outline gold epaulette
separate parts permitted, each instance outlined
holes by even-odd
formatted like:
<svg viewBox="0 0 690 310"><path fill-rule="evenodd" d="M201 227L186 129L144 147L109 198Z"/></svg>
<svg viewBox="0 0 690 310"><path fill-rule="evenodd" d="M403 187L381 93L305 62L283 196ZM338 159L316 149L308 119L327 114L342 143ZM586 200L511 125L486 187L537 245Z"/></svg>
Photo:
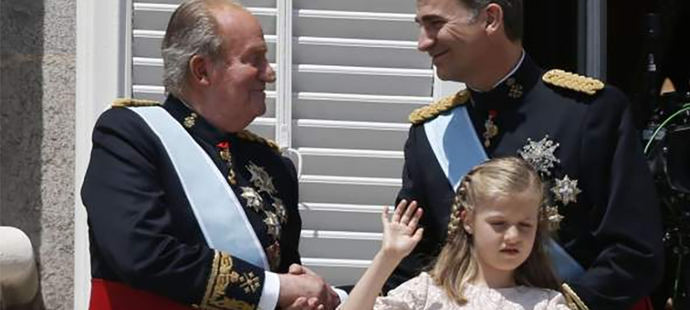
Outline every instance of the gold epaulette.
<svg viewBox="0 0 690 310"><path fill-rule="evenodd" d="M160 102L152 100L139 99L127 98L118 98L118 99L113 100L112 107L127 107L150 106L156 106L161 104Z"/></svg>
<svg viewBox="0 0 690 310"><path fill-rule="evenodd" d="M561 286L561 291L564 296L566 300L567 306L572 310L590 310L587 306L567 283L563 283Z"/></svg>
<svg viewBox="0 0 690 310"><path fill-rule="evenodd" d="M280 152L280 148L278 144L272 140L264 138L250 131L245 129L237 133L237 137L249 141L258 143L263 144L267 146L277 152Z"/></svg>
<svg viewBox="0 0 690 310"><path fill-rule="evenodd" d="M470 92L465 89L453 95L442 98L426 106L414 110L408 117L409 121L413 124L419 124L436 117L441 113L450 109L458 105L466 103L470 97Z"/></svg>
<svg viewBox="0 0 690 310"><path fill-rule="evenodd" d="M585 93L590 95L594 95L598 91L604 88L604 83L599 80L593 78L587 77L557 69L551 69L542 76L542 79L545 83L572 90Z"/></svg>

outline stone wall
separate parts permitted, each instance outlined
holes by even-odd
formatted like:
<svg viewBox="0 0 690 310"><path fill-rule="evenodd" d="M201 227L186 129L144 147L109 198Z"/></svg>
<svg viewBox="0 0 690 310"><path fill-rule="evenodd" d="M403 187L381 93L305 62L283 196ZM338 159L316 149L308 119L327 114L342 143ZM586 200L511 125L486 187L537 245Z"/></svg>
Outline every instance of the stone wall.
<svg viewBox="0 0 690 310"><path fill-rule="evenodd" d="M39 267L41 292L30 309L73 309L73 246L75 127L76 0L0 0L0 225L13 226L21 229L29 236L33 244Z"/></svg>

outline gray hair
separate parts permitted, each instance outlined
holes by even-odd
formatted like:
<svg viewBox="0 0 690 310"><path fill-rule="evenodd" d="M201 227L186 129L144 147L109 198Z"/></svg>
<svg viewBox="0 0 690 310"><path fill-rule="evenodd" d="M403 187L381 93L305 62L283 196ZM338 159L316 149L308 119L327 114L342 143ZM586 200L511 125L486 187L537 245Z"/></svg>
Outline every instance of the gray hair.
<svg viewBox="0 0 690 310"><path fill-rule="evenodd" d="M523 36L523 0L457 0L462 4L473 12L473 16L476 17L481 9L492 3L500 5L503 10L504 16L504 20L503 20L507 37L513 42L522 40Z"/></svg>
<svg viewBox="0 0 690 310"><path fill-rule="evenodd" d="M207 57L215 62L220 60L223 53L223 39L218 33L218 24L210 9L225 5L234 8L243 9L240 4L232 0L185 0L173 13L168 24L162 46L162 56L164 64L163 83L168 93L178 96L182 93L189 71L188 64L192 56L199 55Z"/></svg>

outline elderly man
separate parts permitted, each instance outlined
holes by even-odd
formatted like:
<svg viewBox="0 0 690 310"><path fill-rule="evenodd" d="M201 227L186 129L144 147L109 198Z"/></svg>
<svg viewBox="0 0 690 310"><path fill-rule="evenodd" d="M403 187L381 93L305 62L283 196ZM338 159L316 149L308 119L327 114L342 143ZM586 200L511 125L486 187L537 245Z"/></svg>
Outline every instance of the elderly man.
<svg viewBox="0 0 690 310"><path fill-rule="evenodd" d="M266 58L267 48L259 22L248 12L231 0L189 0L181 4L171 17L163 43L164 81L169 96L163 105L142 106L138 101L121 101L101 116L94 129L92 154L82 190L83 201L87 209L91 249L92 277L91 309L215 309L334 308L339 299L322 279L301 266L298 250L301 222L297 207L298 186L294 167L288 159L281 157L275 145L244 130L252 120L265 112L265 85L275 80L275 75Z"/></svg>
<svg viewBox="0 0 690 310"><path fill-rule="evenodd" d="M628 309L650 293L660 280L663 261L661 222L656 195L650 174L644 163L638 137L633 125L626 97L618 90L599 81L558 70L544 72L531 60L522 47L522 0L417 0L417 21L420 26L418 48L432 56L439 78L466 83L467 89L413 112L410 116L412 124L406 144L402 187L397 199L416 200L426 211L421 223L425 230L425 236L419 245L402 263L388 282L388 290L416 275L433 261L444 241L451 203L460 180L470 167L488 158L518 154L531 162L547 181L552 198L548 207L550 222L561 225L549 249L559 260L555 262L555 269L567 283L564 288L574 307L596 309Z"/></svg>

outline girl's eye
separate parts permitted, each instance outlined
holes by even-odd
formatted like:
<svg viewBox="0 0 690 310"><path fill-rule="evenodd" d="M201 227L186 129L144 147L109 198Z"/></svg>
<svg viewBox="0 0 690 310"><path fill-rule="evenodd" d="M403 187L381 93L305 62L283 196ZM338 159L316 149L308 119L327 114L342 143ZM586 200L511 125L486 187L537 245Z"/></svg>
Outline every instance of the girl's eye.
<svg viewBox="0 0 690 310"><path fill-rule="evenodd" d="M497 222L491 222L490 225L495 226L501 226L505 225L505 222L500 222L501 221Z"/></svg>
<svg viewBox="0 0 690 310"><path fill-rule="evenodd" d="M521 227L530 228L533 226L531 223L521 223L520 225Z"/></svg>

